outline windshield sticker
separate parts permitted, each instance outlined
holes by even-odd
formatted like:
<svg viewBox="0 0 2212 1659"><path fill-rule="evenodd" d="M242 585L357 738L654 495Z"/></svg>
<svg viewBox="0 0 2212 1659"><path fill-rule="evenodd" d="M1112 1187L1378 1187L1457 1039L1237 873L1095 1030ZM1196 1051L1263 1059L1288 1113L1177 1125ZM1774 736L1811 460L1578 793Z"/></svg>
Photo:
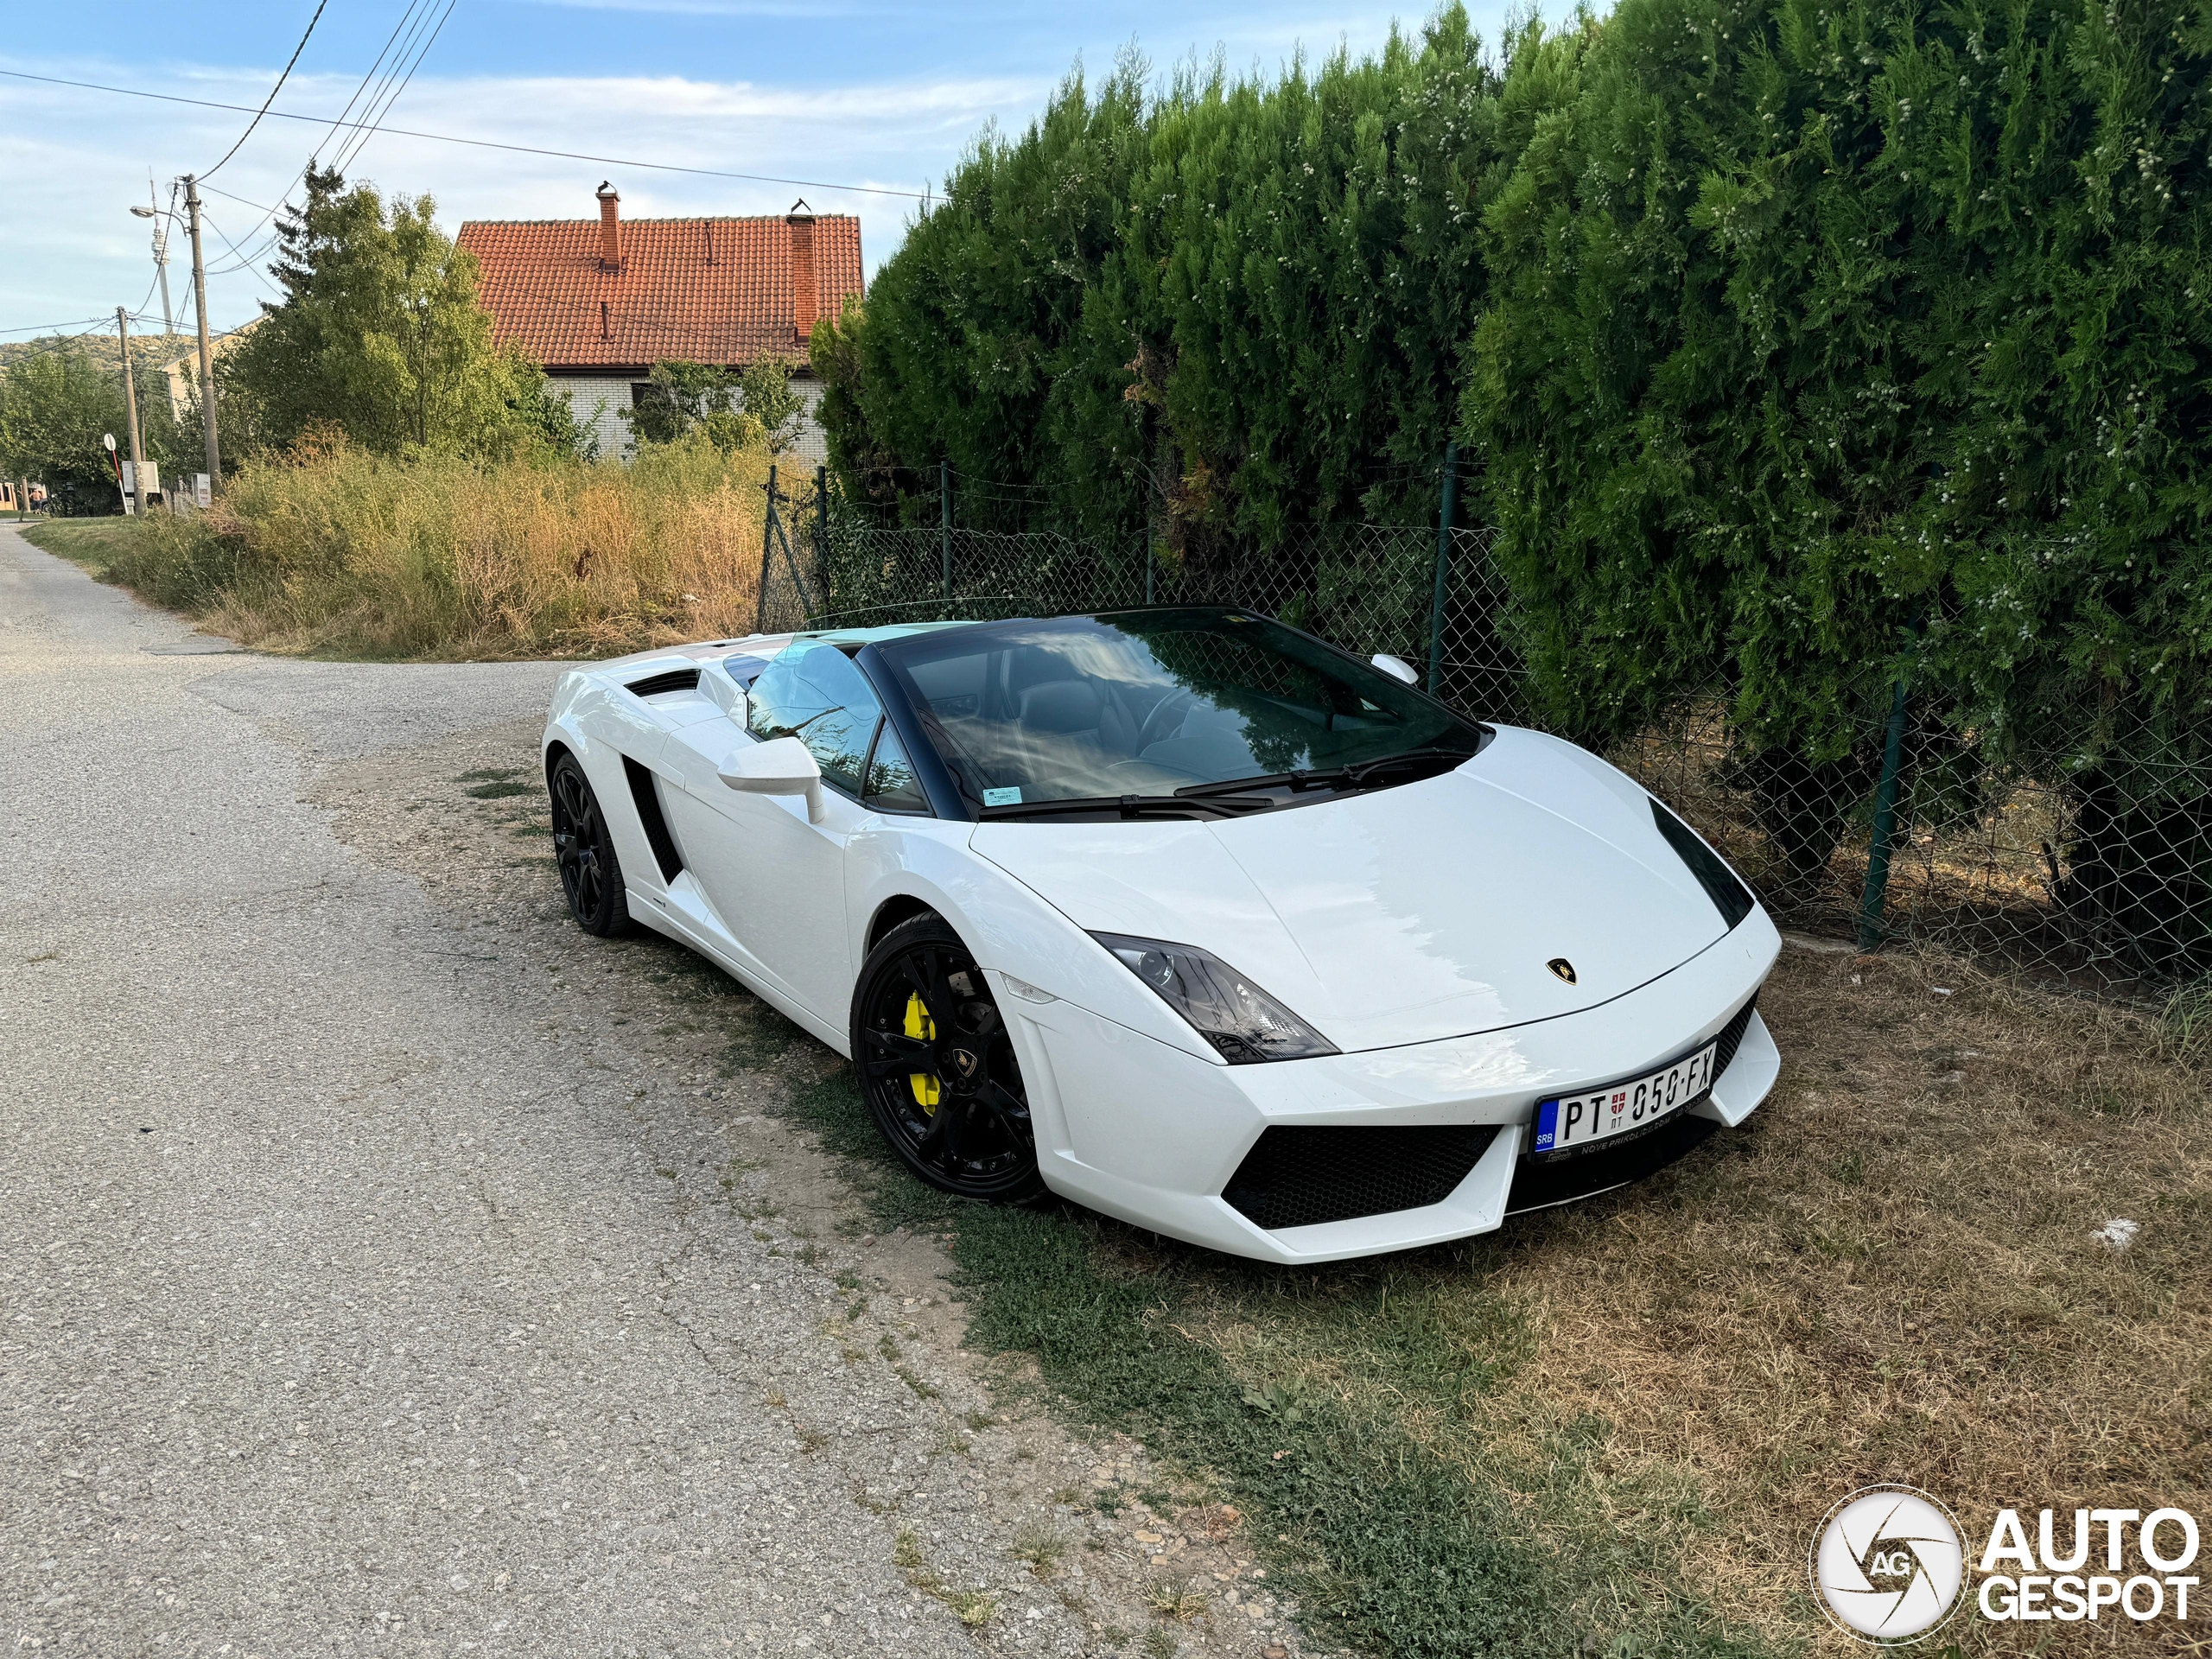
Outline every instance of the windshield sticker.
<svg viewBox="0 0 2212 1659"><path fill-rule="evenodd" d="M983 802L986 806L995 807L1017 804L1021 802L1022 795L1021 788L1018 787L988 788L983 792Z"/></svg>

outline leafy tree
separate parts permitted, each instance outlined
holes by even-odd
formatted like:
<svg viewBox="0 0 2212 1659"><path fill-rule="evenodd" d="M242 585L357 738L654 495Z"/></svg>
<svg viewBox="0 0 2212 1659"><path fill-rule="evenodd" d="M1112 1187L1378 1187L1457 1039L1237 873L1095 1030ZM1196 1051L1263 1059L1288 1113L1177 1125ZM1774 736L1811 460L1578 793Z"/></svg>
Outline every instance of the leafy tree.
<svg viewBox="0 0 2212 1659"><path fill-rule="evenodd" d="M395 454L413 448L481 454L505 450L545 429L537 367L493 342L491 317L477 302L475 261L438 230L429 196L385 200L371 185L347 187L335 170L309 168L305 203L280 219L281 253L270 270L285 293L280 304L264 303L264 320L219 365L220 391L242 404L244 421L266 443L283 447L317 427L335 426L373 452Z"/></svg>
<svg viewBox="0 0 2212 1659"><path fill-rule="evenodd" d="M87 336L54 336L15 344L0 365L0 466L9 475L51 480L57 493L65 484L81 511L119 511L120 497L101 437L112 432L122 456L130 455L118 344L111 334ZM202 453L196 404L181 417L172 411L161 365L181 342L181 338L134 337L131 342L144 448L166 485L197 469Z"/></svg>
<svg viewBox="0 0 2212 1659"><path fill-rule="evenodd" d="M782 357L762 355L747 365L739 378L740 403L743 412L755 422L772 454L787 454L796 442L795 425L804 407L800 395L791 388L794 363Z"/></svg>
<svg viewBox="0 0 2212 1659"><path fill-rule="evenodd" d="M697 430L726 453L764 444L772 454L787 452L795 439L791 429L803 404L790 385L794 365L782 358L763 355L739 372L695 362L666 359L655 364L649 378L649 391L632 408L620 411L639 443L670 443Z"/></svg>
<svg viewBox="0 0 2212 1659"><path fill-rule="evenodd" d="M72 341L22 358L0 374L0 467L10 477L22 476L45 483L55 497L74 502L79 511L119 510L120 499L104 435L113 434L121 454L128 454L127 418L119 374L98 363L79 344Z"/></svg>

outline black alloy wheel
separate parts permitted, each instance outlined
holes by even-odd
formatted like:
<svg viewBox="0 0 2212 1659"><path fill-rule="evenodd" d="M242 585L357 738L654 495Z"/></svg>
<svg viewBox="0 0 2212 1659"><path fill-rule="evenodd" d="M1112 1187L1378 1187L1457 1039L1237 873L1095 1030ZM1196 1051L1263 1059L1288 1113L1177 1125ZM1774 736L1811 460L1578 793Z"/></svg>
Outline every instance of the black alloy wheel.
<svg viewBox="0 0 2212 1659"><path fill-rule="evenodd" d="M892 931L871 950L859 977L852 1014L853 1054L862 1091L878 1127L900 1160L921 1179L940 1190L981 1201L1022 1204L1044 1193L1027 1098L1013 1046L984 976L953 928L934 914L915 918Z"/></svg>
<svg viewBox="0 0 2212 1659"><path fill-rule="evenodd" d="M626 931L629 921L624 882L604 814L578 761L564 752L554 764L549 782L556 861L569 908L577 925L588 932L606 938Z"/></svg>

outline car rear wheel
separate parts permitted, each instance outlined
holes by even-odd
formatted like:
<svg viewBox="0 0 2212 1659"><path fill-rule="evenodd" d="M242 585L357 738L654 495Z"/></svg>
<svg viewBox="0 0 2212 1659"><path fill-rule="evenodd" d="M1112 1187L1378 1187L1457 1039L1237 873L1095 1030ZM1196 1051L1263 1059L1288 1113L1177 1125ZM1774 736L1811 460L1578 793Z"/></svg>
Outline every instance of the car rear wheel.
<svg viewBox="0 0 2212 1659"><path fill-rule="evenodd" d="M982 1201L1020 1204L1043 1194L1031 1119L1018 1063L987 980L953 928L933 914L908 920L886 936L870 953L861 974L852 1015L852 1048L861 1089L878 1127L900 1160L921 1179L940 1190Z"/></svg>
<svg viewBox="0 0 2212 1659"><path fill-rule="evenodd" d="M549 779L556 861L569 911L576 924L588 933L604 937L626 931L629 920L624 882L607 821L587 777L575 757L563 752L556 761Z"/></svg>

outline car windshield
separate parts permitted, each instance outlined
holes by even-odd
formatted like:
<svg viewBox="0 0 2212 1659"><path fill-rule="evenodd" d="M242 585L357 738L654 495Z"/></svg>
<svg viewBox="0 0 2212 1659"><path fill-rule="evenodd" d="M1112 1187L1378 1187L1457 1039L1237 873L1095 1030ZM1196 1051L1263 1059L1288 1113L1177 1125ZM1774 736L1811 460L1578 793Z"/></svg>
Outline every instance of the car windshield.
<svg viewBox="0 0 2212 1659"><path fill-rule="evenodd" d="M1206 785L1274 780L1322 774L1418 755L1447 766L1479 747L1482 731L1387 675L1281 625L1238 611L1190 607L989 624L906 639L880 648L963 795L985 816L1018 816L1039 804L1141 798L1173 810L1170 798L1206 795ZM1388 781L1421 774L1397 770Z"/></svg>

